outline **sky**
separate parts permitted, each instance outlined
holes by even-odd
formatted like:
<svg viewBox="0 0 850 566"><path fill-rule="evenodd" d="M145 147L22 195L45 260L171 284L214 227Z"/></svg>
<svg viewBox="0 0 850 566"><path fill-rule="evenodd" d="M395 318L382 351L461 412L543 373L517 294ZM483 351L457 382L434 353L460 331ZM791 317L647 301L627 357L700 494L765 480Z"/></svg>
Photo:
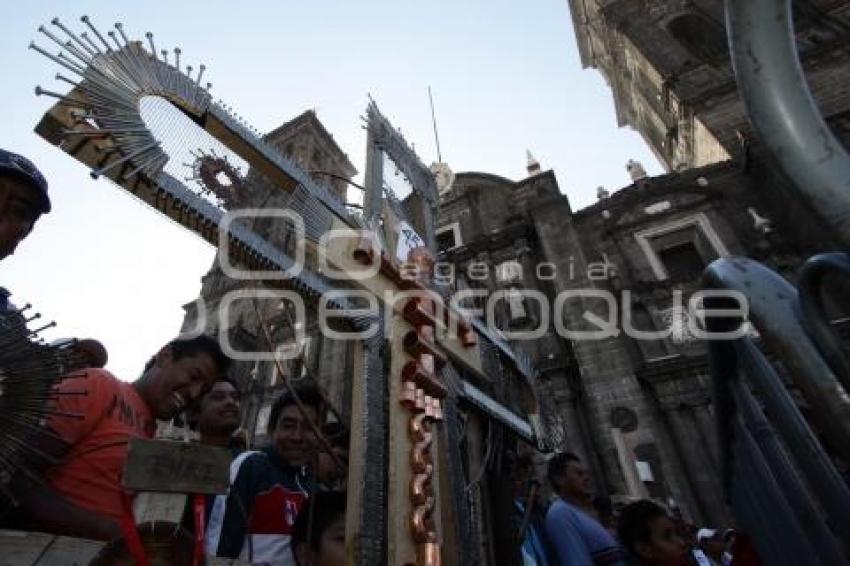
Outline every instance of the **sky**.
<svg viewBox="0 0 850 566"><path fill-rule="evenodd" d="M361 120L370 94L427 165L438 160L427 91L432 88L442 158L455 172L482 171L518 180L526 176L526 150L530 150L545 169L552 169L575 211L594 202L599 184L613 191L630 183L624 164L630 157L642 162L651 176L663 170L636 132L617 128L612 96L599 72L581 69L567 1L437 0L290 1L71 2L28 0L4 8L4 33L0 35L0 68L5 73L0 88L0 147L29 156L48 178L53 208L12 256L0 263L0 284L12 291L15 304L32 303L45 321L56 320L58 327L43 334L48 340L69 336L98 338L109 350L108 369L123 380L137 379L146 360L181 330L183 305L195 299L216 252L210 245L104 179L92 180L86 167L36 135L32 129L55 100L34 95L34 86L65 92L63 84L53 80L58 66L27 47L32 39L53 51L50 41L36 30L55 16L76 33L85 29L78 17L86 13L103 33L119 20L131 40L153 31L157 49L181 47L183 65L204 63L214 98L222 99L259 131L266 132L312 107L363 177L366 139Z"/></svg>

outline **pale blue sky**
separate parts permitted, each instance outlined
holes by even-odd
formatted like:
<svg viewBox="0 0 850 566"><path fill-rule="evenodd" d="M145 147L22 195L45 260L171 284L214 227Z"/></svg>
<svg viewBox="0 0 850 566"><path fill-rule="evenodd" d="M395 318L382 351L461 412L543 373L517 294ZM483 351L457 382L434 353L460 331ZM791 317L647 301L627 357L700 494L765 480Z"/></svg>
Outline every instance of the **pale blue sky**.
<svg viewBox="0 0 850 566"><path fill-rule="evenodd" d="M50 182L54 211L42 219L16 255L0 264L0 284L12 290L15 302L33 302L45 316L61 324L51 336L93 336L105 343L111 355L108 367L122 379L135 379L145 361L160 345L177 335L182 319L181 305L195 298L215 252L207 244L130 197L105 180L93 181L83 166L33 133L33 127L54 100L32 94L36 83L52 90L65 90L53 79L57 66L26 47L32 39L45 47L51 45L36 29L57 16L73 30L82 31L79 15L88 14L102 30L121 20L131 39L152 30L158 48L181 47L183 65L205 63L215 98L222 98L258 129L265 132L311 107L363 174L365 138L360 119L370 93L395 126L400 127L426 164L437 160L426 87L433 89L443 157L455 172L477 170L521 180L525 175L525 149L530 149L545 169L554 169L560 186L576 210L594 202L598 184L613 190L629 184L624 166L629 157L642 161L651 175L662 170L637 133L617 128L611 96L599 72L581 69L566 0L499 1L495 0L413 1L143 2L47 2L32 0L7 6L0 43L0 68L5 72L0 95L0 147L23 153L36 162Z"/></svg>

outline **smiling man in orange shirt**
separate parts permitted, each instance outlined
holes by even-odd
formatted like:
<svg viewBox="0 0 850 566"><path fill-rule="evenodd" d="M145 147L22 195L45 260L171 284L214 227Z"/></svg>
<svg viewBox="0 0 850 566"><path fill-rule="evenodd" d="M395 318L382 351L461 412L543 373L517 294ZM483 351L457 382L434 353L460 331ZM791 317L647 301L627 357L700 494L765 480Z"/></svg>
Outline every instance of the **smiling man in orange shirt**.
<svg viewBox="0 0 850 566"><path fill-rule="evenodd" d="M30 527L64 535L107 540L121 535L119 524L124 514L121 478L130 438L149 438L154 435L156 419L171 419L197 400L227 371L230 361L222 352L217 341L207 335L193 338L174 340L162 348L147 364L141 377L133 383L122 382L104 369L86 369L84 377L68 377L58 387L57 414L52 416L46 426L56 434L44 440L41 450L59 460L47 473L47 485L30 486L22 494L22 509Z"/></svg>

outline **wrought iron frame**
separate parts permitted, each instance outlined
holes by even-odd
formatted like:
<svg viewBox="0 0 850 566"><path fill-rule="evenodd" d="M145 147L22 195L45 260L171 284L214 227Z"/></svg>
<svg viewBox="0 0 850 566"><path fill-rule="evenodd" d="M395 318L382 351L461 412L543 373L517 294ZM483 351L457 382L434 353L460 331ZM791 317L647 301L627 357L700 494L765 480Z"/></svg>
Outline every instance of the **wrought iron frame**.
<svg viewBox="0 0 850 566"><path fill-rule="evenodd" d="M423 231L422 236L431 252L436 251L435 224L438 208L438 191L433 174L422 162L404 138L380 111L374 101L370 101L366 113L367 135L367 153L365 206L367 221L375 222L382 213L384 196L383 170L384 166L382 154L386 154L410 183L414 195L421 199L421 216L425 225L417 227Z"/></svg>

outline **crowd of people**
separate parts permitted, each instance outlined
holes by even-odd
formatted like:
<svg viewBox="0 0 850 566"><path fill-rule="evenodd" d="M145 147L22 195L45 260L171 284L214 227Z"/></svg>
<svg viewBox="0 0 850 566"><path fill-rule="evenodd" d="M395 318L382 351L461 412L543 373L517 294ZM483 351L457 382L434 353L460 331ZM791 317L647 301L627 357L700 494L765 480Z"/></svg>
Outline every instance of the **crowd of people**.
<svg viewBox="0 0 850 566"><path fill-rule="evenodd" d="M521 523L519 535L523 566L583 566L606 565L665 566L754 566L761 564L748 536L730 529L698 529L684 520L680 513L654 501L646 499L634 501L616 508L607 497L595 497L589 470L574 453L564 452L549 458L547 473L554 500L547 504L540 499L536 480L520 472L520 477L530 481L531 486L518 487L516 505L524 519Z"/></svg>
<svg viewBox="0 0 850 566"><path fill-rule="evenodd" d="M345 564L345 494L337 489L344 486L348 443L344 428L338 423L325 423L325 399L316 387L289 388L273 403L268 426L269 446L249 451L243 435L237 434L243 419L239 387L227 376L231 363L215 338L202 335L171 340L152 356L134 382L122 381L105 369L106 355L100 344L90 340L78 342L83 354L95 347L88 366L59 382L50 400L49 413L28 452L27 471L11 479L8 491L15 494L15 507L0 518L1 526L106 541L132 538L126 529L135 527L132 511L132 497L121 484L130 439L155 437L157 421L168 421L184 414L189 426L197 430L198 442L227 449L233 458L230 468L230 486L227 493L205 498L203 547L210 556L242 559L247 563L311 566ZM51 211L47 181L32 162L18 154L0 149L0 261L15 252L42 215ZM8 291L1 289L0 310L15 310ZM182 526L195 528L189 505Z"/></svg>
<svg viewBox="0 0 850 566"><path fill-rule="evenodd" d="M334 446L336 461L320 465L318 435L334 437L320 430L326 404L322 394L314 385L288 389L272 405L268 428L269 445L259 450L248 450L240 431L242 420L240 389L226 374L229 364L215 339L202 336L170 341L148 362L140 378L128 384L101 368L90 368L58 384L54 410L39 441L38 452L49 456L43 470L45 483L18 477L12 491L19 494L17 511L7 521L14 527L92 539L109 540L127 538L128 518L132 527L132 510L121 481L130 438L153 438L156 420L169 420L185 412L189 426L197 430L198 442L227 449L233 458L230 468L230 485L227 493L206 497L203 522L204 546L207 555L241 560L245 563L301 566L345 564L345 494L332 488L345 484L344 469L340 473L338 462L347 455L339 446ZM192 508L187 505L182 526L192 531ZM86 395L63 395L71 391L85 391Z"/></svg>
<svg viewBox="0 0 850 566"><path fill-rule="evenodd" d="M272 405L268 423L269 446L252 448L239 432L243 419L239 386L227 376L231 363L215 339L204 335L173 340L156 351L134 382L122 381L103 368L106 352L95 351L89 369L59 383L51 413L32 453L38 455L29 465L45 479L37 482L25 475L13 479L11 488L18 500L13 514L0 518L5 526L99 540L125 539L133 527L131 495L121 486L130 438L153 438L157 420L170 420L182 414L201 444L227 449L232 459L227 493L207 497L204 503L203 547L208 555L261 564L335 565L346 563L345 517L348 434L342 422L328 422L326 400L316 386L287 387ZM606 498L595 498L590 474L577 455L563 452L548 459L548 480L555 498L544 506L541 487L528 462L515 489L517 559L525 565L647 565L746 566L760 563L746 537L730 530L694 529L659 503L643 499L616 509ZM0 260L13 253L41 216L51 210L46 180L30 161L19 155L0 149ZM187 505L183 527L197 530L192 511ZM1 292L0 309L11 308L8 292Z"/></svg>

